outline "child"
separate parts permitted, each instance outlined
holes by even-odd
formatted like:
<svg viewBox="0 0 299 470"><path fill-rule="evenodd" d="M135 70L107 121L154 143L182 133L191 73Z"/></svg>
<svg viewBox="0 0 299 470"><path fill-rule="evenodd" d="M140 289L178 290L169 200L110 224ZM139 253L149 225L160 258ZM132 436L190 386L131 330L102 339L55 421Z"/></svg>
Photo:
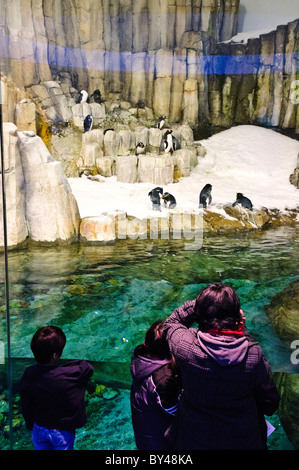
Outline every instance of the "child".
<svg viewBox="0 0 299 470"><path fill-rule="evenodd" d="M35 450L73 450L75 435L75 429L84 426L87 420L84 397L88 381L93 373L93 367L87 362L83 360L75 360L59 366L57 364L62 354L66 341L65 335L59 327L53 326L46 326L37 330L31 341L31 349L38 364L28 367L25 371L20 383L21 406L27 429L32 430L32 439Z"/></svg>
<svg viewBox="0 0 299 470"><path fill-rule="evenodd" d="M167 341L163 335L163 321L157 321L151 326L146 334L144 343L136 347L133 353L131 364L131 373L133 380L131 391L131 403L132 421L136 444L139 450L167 450L164 434L172 419L177 407L178 403L181 386L180 377L178 370L170 353Z"/></svg>

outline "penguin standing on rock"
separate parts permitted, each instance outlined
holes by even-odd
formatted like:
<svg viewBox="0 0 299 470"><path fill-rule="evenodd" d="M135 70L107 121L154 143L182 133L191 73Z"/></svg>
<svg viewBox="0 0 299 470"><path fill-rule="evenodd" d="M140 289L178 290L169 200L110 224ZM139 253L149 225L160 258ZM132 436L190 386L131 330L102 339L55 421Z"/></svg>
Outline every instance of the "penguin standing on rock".
<svg viewBox="0 0 299 470"><path fill-rule="evenodd" d="M237 193L236 197L236 201L232 204L232 207L234 207L238 204L239 204L243 207L252 211L253 207L251 200L243 195L242 193Z"/></svg>
<svg viewBox="0 0 299 470"><path fill-rule="evenodd" d="M210 184L206 184L202 189L200 193L199 200L199 201L200 206L202 203L203 208L207 208L207 204L209 204L210 205L212 201L211 191L212 189L212 185Z"/></svg>
<svg viewBox="0 0 299 470"><path fill-rule="evenodd" d="M174 209L176 206L177 205L175 197L171 194L167 192L165 192L162 197L162 198L164 202L164 206L167 207L167 203L169 203L168 209Z"/></svg>
<svg viewBox="0 0 299 470"><path fill-rule="evenodd" d="M164 152L173 154L172 153L180 148L180 144L178 140L172 133L173 131L170 129L168 129L164 134L162 139Z"/></svg>
<svg viewBox="0 0 299 470"><path fill-rule="evenodd" d="M90 131L92 128L93 123L93 119L92 115L89 114L85 117L84 122L84 133Z"/></svg>
<svg viewBox="0 0 299 470"><path fill-rule="evenodd" d="M166 118L167 117L163 115L161 116L156 120L155 125L154 127L160 129L160 131L163 127L165 123Z"/></svg>
<svg viewBox="0 0 299 470"><path fill-rule="evenodd" d="M80 97L78 98L77 103L82 103L87 102L87 103L89 102L89 98L88 93L84 90L83 89L80 93Z"/></svg>
<svg viewBox="0 0 299 470"><path fill-rule="evenodd" d="M163 195L163 188L161 187L157 187L153 189L148 193L148 196L150 196L150 199L152 203L152 209L157 211L161 211L161 207L160 200Z"/></svg>
<svg viewBox="0 0 299 470"><path fill-rule="evenodd" d="M91 98L91 101L92 99L94 103L96 103L101 104L103 100L102 101L101 93L99 89L96 89L92 94L90 98Z"/></svg>
<svg viewBox="0 0 299 470"><path fill-rule="evenodd" d="M138 142L135 148L135 155L138 155L145 152L145 146L143 142Z"/></svg>

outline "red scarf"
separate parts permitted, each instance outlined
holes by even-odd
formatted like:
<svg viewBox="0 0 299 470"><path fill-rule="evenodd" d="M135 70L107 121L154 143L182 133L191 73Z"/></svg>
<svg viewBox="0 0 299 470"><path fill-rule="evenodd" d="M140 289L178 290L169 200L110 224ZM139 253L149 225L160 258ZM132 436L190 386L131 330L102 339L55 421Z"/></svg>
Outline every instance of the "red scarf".
<svg viewBox="0 0 299 470"><path fill-rule="evenodd" d="M230 335L241 337L239 336L243 336L243 326L240 326L237 330L223 329L218 330L216 329L210 329L205 332L208 333L217 335L219 335L232 336Z"/></svg>

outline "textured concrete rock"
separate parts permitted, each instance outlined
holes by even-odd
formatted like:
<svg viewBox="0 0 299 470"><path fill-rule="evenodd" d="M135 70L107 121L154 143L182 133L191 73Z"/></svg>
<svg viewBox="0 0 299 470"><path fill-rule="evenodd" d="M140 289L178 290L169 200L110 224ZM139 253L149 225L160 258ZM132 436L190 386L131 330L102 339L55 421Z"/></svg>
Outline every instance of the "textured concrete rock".
<svg viewBox="0 0 299 470"><path fill-rule="evenodd" d="M34 241L45 242L53 242L59 240L68 241L76 239L78 235L79 215L77 203L72 193L68 182L63 172L61 163L54 160L41 139L31 131L17 132L17 128L13 124L5 123L4 128L5 183L6 187L6 203L8 220L14 220L14 224L8 224L8 246L15 246L21 243L28 237ZM3 247L3 238L0 238L0 243ZM1 205L1 213L3 209Z"/></svg>
<svg viewBox="0 0 299 470"><path fill-rule="evenodd" d="M16 109L16 125L19 131L32 131L36 134L36 106L30 99L25 99L17 104Z"/></svg>
<svg viewBox="0 0 299 470"><path fill-rule="evenodd" d="M4 133L3 151L4 155L4 166L5 178L4 176L6 199L6 212L8 221L15 221L7 224L7 239L9 246L15 246L24 241L28 236L28 230L26 220L25 182L18 142L19 141L16 126L11 123L4 123L3 129ZM4 246L3 216L2 197L0 203L0 246ZM0 186L2 192L2 178L1 176Z"/></svg>
<svg viewBox="0 0 299 470"><path fill-rule="evenodd" d="M54 160L40 138L31 132L18 133L19 140L19 144L25 183L24 187L26 204L26 210L25 214L30 238L36 241L46 241L67 240L76 238L78 234L79 214L77 203L72 193L68 182L63 172L61 163Z"/></svg>
<svg viewBox="0 0 299 470"><path fill-rule="evenodd" d="M116 157L116 170L115 170L117 178L117 181L121 182L130 183L135 183L137 180L137 157L134 155L129 155L127 156L120 156Z"/></svg>
<svg viewBox="0 0 299 470"><path fill-rule="evenodd" d="M280 401L278 412L279 417L284 430L289 440L294 446L296 450L299 450L299 374L285 373L274 373L274 379L281 398Z"/></svg>
<svg viewBox="0 0 299 470"><path fill-rule="evenodd" d="M267 315L277 335L285 342L290 345L295 340L299 340L299 324L298 320L299 312L299 281L295 281L283 291L275 296L270 303L265 309Z"/></svg>

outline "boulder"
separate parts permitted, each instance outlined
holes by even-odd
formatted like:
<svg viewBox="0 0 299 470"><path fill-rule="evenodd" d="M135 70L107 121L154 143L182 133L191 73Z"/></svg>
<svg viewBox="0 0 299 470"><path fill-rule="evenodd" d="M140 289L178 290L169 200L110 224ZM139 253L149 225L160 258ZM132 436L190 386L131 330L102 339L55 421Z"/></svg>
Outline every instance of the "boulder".
<svg viewBox="0 0 299 470"><path fill-rule="evenodd" d="M93 168L96 166L96 162L98 158L103 156L103 153L98 143L94 142L89 142L91 143L83 144L81 150L80 155L82 159L83 165L86 168Z"/></svg>
<svg viewBox="0 0 299 470"><path fill-rule="evenodd" d="M100 215L102 216L90 217L86 217L81 219L80 226L80 237L82 241L99 242L107 242L115 240L115 222L114 218L106 215Z"/></svg>
<svg viewBox="0 0 299 470"><path fill-rule="evenodd" d="M129 130L123 129L118 132L119 138L119 145L118 154L121 155L129 155L131 151L131 150L135 149L135 136L133 132Z"/></svg>
<svg viewBox="0 0 299 470"><path fill-rule="evenodd" d="M299 374L285 373L276 373L272 376L275 382L281 398L278 410L279 419L288 438L294 446L296 450L299 450Z"/></svg>
<svg viewBox="0 0 299 470"><path fill-rule="evenodd" d="M290 345L295 340L299 340L299 324L298 320L299 312L299 281L294 281L283 291L275 296L271 301L269 305L265 307L265 311L270 321L275 332L286 344Z"/></svg>
<svg viewBox="0 0 299 470"><path fill-rule="evenodd" d="M120 139L119 134L112 130L108 130L104 135L104 155L107 156L116 156L118 155Z"/></svg>
<svg viewBox="0 0 299 470"><path fill-rule="evenodd" d="M15 114L16 125L19 131L31 131L36 132L36 106L31 100L27 99L22 99L16 106L16 112L15 110L16 116Z"/></svg>
<svg viewBox="0 0 299 470"><path fill-rule="evenodd" d="M19 147L19 142L16 125L10 123L4 123L3 128L3 133L4 137L3 142L5 180L6 212L8 221L15 221L7 224L7 240L8 246L15 246L24 241L28 236L28 230L25 213L26 208L25 191L25 182ZM0 203L0 246L4 246L3 223L3 216L2 197ZM2 192L2 178L1 176L0 186Z"/></svg>
<svg viewBox="0 0 299 470"><path fill-rule="evenodd" d="M162 130L155 128L150 128L148 132L148 142L150 150L151 151L155 151L157 152L160 148L162 138L163 134L163 130Z"/></svg>
<svg viewBox="0 0 299 470"><path fill-rule="evenodd" d="M73 123L77 128L83 129L84 120L87 115L92 113L91 112L91 107L89 103L83 102L84 103L79 103L74 105L71 109L72 113L72 117Z"/></svg>
<svg viewBox="0 0 299 470"><path fill-rule="evenodd" d="M112 171L113 159L110 157L105 157L103 156L96 159L96 166L98 173L99 174L105 177L109 177L112 176Z"/></svg>
<svg viewBox="0 0 299 470"><path fill-rule="evenodd" d="M193 152L193 151L186 148L182 149L180 149L174 152L172 158L173 158L174 170L174 180L176 180L182 177L190 176L191 168L195 166L196 166L194 160L197 159L196 155L196 151Z"/></svg>
<svg viewBox="0 0 299 470"><path fill-rule="evenodd" d="M22 188L25 195L25 216L29 236L32 240L42 242L53 242L59 240L65 241L77 238L79 225L79 212L76 200L73 195L69 184L63 172L61 163L54 160L41 139L32 132L18 133L18 145L20 150L24 179L24 184Z"/></svg>
<svg viewBox="0 0 299 470"><path fill-rule="evenodd" d="M174 165L172 157L168 155L159 155L148 154L144 155L140 155L138 159L138 182L151 182L157 185L165 185L173 182Z"/></svg>
<svg viewBox="0 0 299 470"><path fill-rule="evenodd" d="M270 222L270 217L267 211L262 209L260 210L254 209L251 211L245 208L238 204L234 207L231 205L224 205L224 210L229 216L234 218L240 221L245 227L250 228L263 228L266 224Z"/></svg>
<svg viewBox="0 0 299 470"><path fill-rule="evenodd" d="M128 155L126 156L120 156L116 157L116 161L115 170L117 178L117 181L121 182L130 183L135 183L137 180L137 156L133 155Z"/></svg>

